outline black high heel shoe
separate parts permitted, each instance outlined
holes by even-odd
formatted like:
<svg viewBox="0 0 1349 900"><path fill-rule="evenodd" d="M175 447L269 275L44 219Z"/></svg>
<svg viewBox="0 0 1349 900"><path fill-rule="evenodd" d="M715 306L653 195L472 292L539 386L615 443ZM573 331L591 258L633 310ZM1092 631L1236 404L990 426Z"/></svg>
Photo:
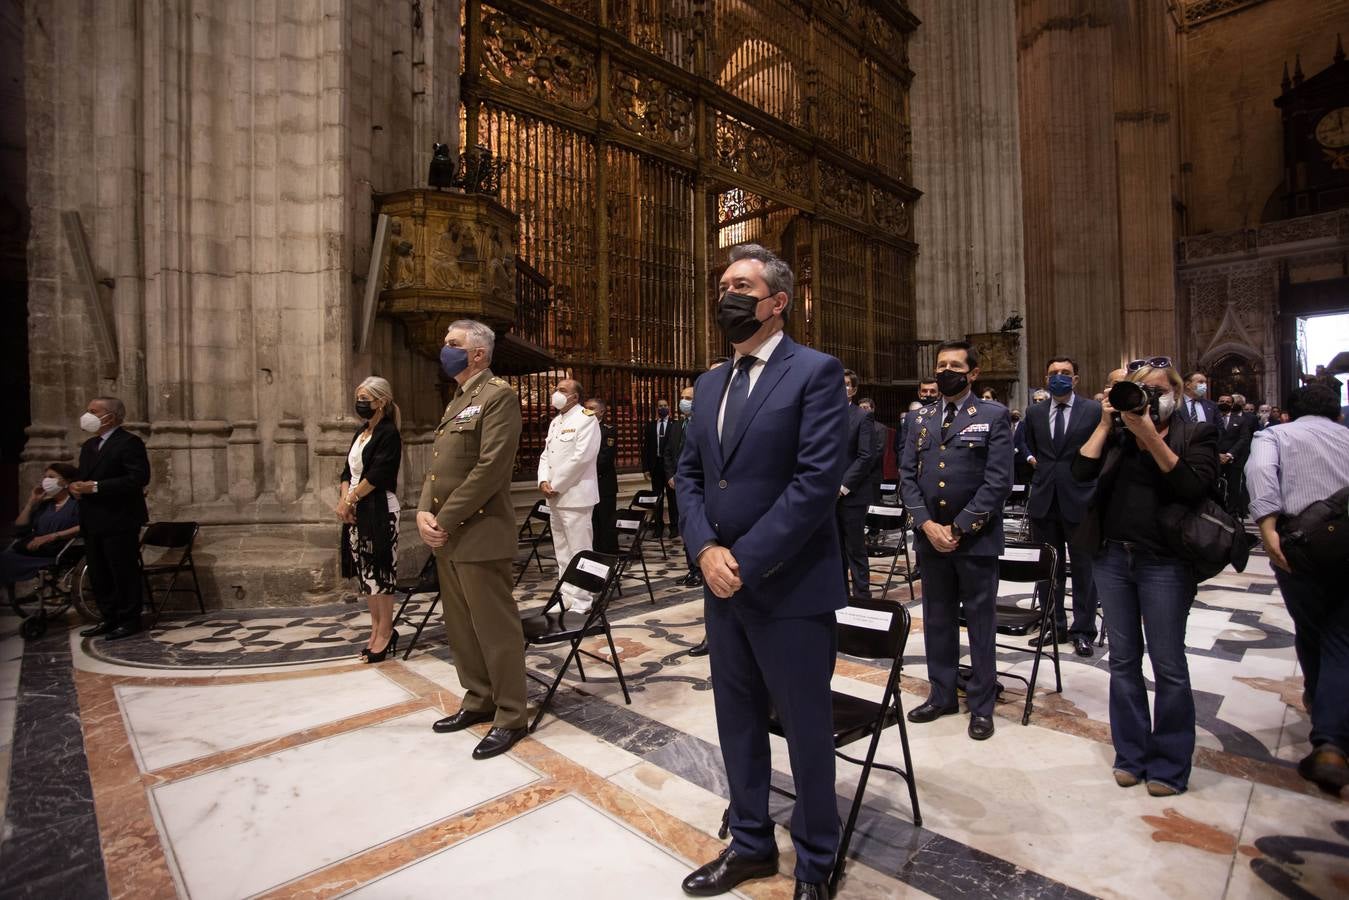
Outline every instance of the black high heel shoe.
<svg viewBox="0 0 1349 900"><path fill-rule="evenodd" d="M396 657L397 645L399 637L398 633L395 629L391 634L390 638L384 649L378 652L370 652L367 658L368 663L378 663L384 661L389 654L393 653Z"/></svg>

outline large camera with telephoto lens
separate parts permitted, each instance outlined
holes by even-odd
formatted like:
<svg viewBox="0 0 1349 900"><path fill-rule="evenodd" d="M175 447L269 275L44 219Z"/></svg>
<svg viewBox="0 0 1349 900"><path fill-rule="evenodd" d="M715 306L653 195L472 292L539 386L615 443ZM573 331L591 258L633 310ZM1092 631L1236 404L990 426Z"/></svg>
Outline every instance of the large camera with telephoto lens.
<svg viewBox="0 0 1349 900"><path fill-rule="evenodd" d="M1157 386L1140 384L1129 380L1122 380L1113 385L1108 394L1108 401L1115 411L1114 420L1117 426L1124 426L1120 413L1127 412L1141 415L1148 412L1156 422L1160 417L1160 399L1167 391Z"/></svg>

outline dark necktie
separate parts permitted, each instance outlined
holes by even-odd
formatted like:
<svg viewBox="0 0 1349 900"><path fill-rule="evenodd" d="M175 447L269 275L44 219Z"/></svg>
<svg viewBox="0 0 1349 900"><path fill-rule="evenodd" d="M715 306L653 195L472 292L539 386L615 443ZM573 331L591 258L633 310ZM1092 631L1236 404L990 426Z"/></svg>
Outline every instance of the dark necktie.
<svg viewBox="0 0 1349 900"><path fill-rule="evenodd" d="M1190 418L1192 422L1198 422L1199 420L1196 410L1197 401L1192 399L1190 402Z"/></svg>
<svg viewBox="0 0 1349 900"><path fill-rule="evenodd" d="M657 444L658 452L664 452L665 429L666 425L665 420L660 420L658 423L658 439Z"/></svg>
<svg viewBox="0 0 1349 900"><path fill-rule="evenodd" d="M956 413L957 407L954 402L947 402L945 410L945 414L942 423L942 429L944 433L951 425Z"/></svg>
<svg viewBox="0 0 1349 900"><path fill-rule="evenodd" d="M745 355L736 362L723 412L721 435L721 443L723 450L728 447L735 435L739 420L749 394L750 370L757 360L755 356Z"/></svg>
<svg viewBox="0 0 1349 900"><path fill-rule="evenodd" d="M1066 435L1065 418L1067 408L1067 404L1061 402L1056 405L1054 428L1053 445L1056 452L1062 449Z"/></svg>

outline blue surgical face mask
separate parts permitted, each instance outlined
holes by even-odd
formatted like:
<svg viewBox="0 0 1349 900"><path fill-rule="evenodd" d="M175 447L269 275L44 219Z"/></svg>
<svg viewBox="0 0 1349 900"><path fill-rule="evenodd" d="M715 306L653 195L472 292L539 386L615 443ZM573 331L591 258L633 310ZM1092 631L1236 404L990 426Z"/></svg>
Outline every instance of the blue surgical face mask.
<svg viewBox="0 0 1349 900"><path fill-rule="evenodd" d="M443 370L449 378L453 378L465 370L468 366L468 352L462 348L447 346L442 347L440 354L440 362Z"/></svg>
<svg viewBox="0 0 1349 900"><path fill-rule="evenodd" d="M1047 384L1051 394L1054 396L1064 396L1072 392L1073 384L1073 377L1065 373L1055 373L1049 377Z"/></svg>
<svg viewBox="0 0 1349 900"><path fill-rule="evenodd" d="M691 414L693 410L693 400L681 399L679 402L679 409L682 414L687 415Z"/></svg>

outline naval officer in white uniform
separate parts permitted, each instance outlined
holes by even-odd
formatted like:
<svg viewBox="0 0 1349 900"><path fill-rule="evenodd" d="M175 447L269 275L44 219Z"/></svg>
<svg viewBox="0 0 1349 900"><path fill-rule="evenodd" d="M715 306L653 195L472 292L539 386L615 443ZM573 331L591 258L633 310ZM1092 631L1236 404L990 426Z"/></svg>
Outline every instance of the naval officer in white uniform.
<svg viewBox="0 0 1349 900"><path fill-rule="evenodd" d="M554 546L560 576L577 552L592 549L592 511L599 499L596 459L601 446L600 429L592 411L580 405L581 386L574 379L561 379L552 394L552 405L559 413L550 424L545 447L540 459L538 474L539 489L548 500ZM588 611L593 600L591 593L567 586L563 586L563 602L567 609L580 612Z"/></svg>

